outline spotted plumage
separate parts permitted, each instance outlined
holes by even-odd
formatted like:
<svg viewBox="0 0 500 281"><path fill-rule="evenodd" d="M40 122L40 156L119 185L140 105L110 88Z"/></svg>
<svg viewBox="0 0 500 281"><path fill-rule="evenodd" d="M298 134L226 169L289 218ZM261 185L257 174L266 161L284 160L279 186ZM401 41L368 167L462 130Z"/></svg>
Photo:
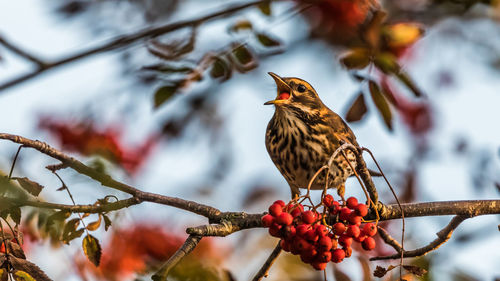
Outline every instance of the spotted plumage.
<svg viewBox="0 0 500 281"><path fill-rule="evenodd" d="M269 73L274 79L277 85L278 97L264 104L275 104L275 112L267 127L265 142L269 154L273 162L289 184L292 192L292 198L301 193L298 188L307 188L309 182L315 173L323 166L327 164L331 156L343 141L358 146L355 136L351 130L341 117L325 106L312 86L304 80L297 78L282 78L273 73ZM342 154L338 154L332 163L329 178L329 188L337 188L340 195L343 196L345 180L354 173ZM325 173L321 173L310 188L315 189L323 189L325 185ZM356 156L350 151L346 151L346 155L352 167L356 167Z"/></svg>

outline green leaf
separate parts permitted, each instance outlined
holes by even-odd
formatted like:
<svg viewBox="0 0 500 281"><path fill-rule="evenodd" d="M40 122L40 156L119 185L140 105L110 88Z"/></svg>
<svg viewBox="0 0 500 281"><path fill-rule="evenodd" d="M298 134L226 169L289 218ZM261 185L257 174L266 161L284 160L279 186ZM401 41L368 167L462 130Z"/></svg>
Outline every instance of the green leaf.
<svg viewBox="0 0 500 281"><path fill-rule="evenodd" d="M177 90L179 86L180 85L174 84L176 85L169 85L163 86L157 89L154 95L154 108L156 109L159 107L174 95Z"/></svg>
<svg viewBox="0 0 500 281"><path fill-rule="evenodd" d="M104 213L103 215L105 226L105 231L107 231L108 230L112 223L111 219L106 215Z"/></svg>
<svg viewBox="0 0 500 281"><path fill-rule="evenodd" d="M362 92L360 92L350 107L347 113L345 118L347 122L355 122L359 121L363 118L367 111L367 107L366 106L364 97Z"/></svg>
<svg viewBox="0 0 500 281"><path fill-rule="evenodd" d="M369 88L371 95L372 99L378 110L382 116L386 125L391 132L392 130L392 114L391 109L387 101L383 95L377 83L370 79L369 84Z"/></svg>
<svg viewBox="0 0 500 281"><path fill-rule="evenodd" d="M220 80L225 81L227 80L231 77L232 71L231 65L224 59L219 57L215 57L210 70L210 76L215 79L222 79Z"/></svg>
<svg viewBox="0 0 500 281"><path fill-rule="evenodd" d="M71 239L69 239L76 230L79 224L80 224L80 220L79 218L75 218L70 220L65 224L62 237L64 243L65 242L68 245Z"/></svg>
<svg viewBox="0 0 500 281"><path fill-rule="evenodd" d="M259 10L265 15L270 16L272 12L271 11L271 4L269 0L258 5Z"/></svg>
<svg viewBox="0 0 500 281"><path fill-rule="evenodd" d="M19 270L18 270L13 273L14 280L19 281L36 281L33 277L26 272Z"/></svg>
<svg viewBox="0 0 500 281"><path fill-rule="evenodd" d="M235 64L234 64L237 70L241 72L246 72L257 67L258 64L254 55L246 45L237 45L237 46L233 48L231 53L231 57Z"/></svg>
<svg viewBox="0 0 500 281"><path fill-rule="evenodd" d="M35 196L38 196L41 191L44 187L36 182L32 181L25 177L21 178L13 178L18 181L22 188L31 194Z"/></svg>
<svg viewBox="0 0 500 281"><path fill-rule="evenodd" d="M98 240L93 236L89 234L83 239L82 246L84 252L87 257L95 266L99 266L101 255L101 247Z"/></svg>
<svg viewBox="0 0 500 281"><path fill-rule="evenodd" d="M413 92L416 97L419 97L423 95L421 91L413 81L408 74L402 71L400 71L400 72L396 74L396 77L407 87Z"/></svg>
<svg viewBox="0 0 500 281"><path fill-rule="evenodd" d="M14 207L0 211L0 217L4 219L6 219L10 216L11 218L17 225L20 224L21 218L21 209L18 207Z"/></svg>
<svg viewBox="0 0 500 281"><path fill-rule="evenodd" d="M341 57L340 61L346 68L351 69L362 69L369 65L371 59L370 56L370 52L368 49L364 48L354 48L347 53Z"/></svg>
<svg viewBox="0 0 500 281"><path fill-rule="evenodd" d="M393 54L386 52L382 52L384 53L377 54L374 59L374 62L377 68L381 70L383 72L387 74L392 74L390 73L398 74L401 68L398 63L396 58Z"/></svg>
<svg viewBox="0 0 500 281"><path fill-rule="evenodd" d="M278 47L282 45L282 44L278 39L274 38L273 38L269 35L262 33L257 33L255 34L258 40L263 46L271 48L272 47Z"/></svg>

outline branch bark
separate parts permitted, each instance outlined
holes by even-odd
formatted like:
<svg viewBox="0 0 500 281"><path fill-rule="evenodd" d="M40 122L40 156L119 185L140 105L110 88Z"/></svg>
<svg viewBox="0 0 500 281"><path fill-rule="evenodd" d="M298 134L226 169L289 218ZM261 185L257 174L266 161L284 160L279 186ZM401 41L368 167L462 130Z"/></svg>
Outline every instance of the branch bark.
<svg viewBox="0 0 500 281"><path fill-rule="evenodd" d="M279 241L277 245L264 264L262 266L258 272L256 274L252 280L253 281L259 281L263 279L261 278L267 277L270 269L273 264L276 260L280 254L282 250L280 242Z"/></svg>
<svg viewBox="0 0 500 281"><path fill-rule="evenodd" d="M166 281L169 271L182 260L182 258L194 250L202 238L202 236L190 235L186 240L182 246L162 265L161 269L156 272L151 278L155 281Z"/></svg>

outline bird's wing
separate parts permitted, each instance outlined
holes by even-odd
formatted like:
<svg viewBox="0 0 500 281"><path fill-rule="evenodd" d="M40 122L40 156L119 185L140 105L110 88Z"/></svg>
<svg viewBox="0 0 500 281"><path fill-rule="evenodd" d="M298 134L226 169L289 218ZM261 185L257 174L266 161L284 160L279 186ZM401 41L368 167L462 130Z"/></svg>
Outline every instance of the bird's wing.
<svg viewBox="0 0 500 281"><path fill-rule="evenodd" d="M337 135L338 133L338 137L356 146L359 146L356 140L356 138L354 134L350 128L346 123L339 115L327 108L326 107L327 110L323 113L327 116L324 116L323 120L327 120L329 126L334 130Z"/></svg>

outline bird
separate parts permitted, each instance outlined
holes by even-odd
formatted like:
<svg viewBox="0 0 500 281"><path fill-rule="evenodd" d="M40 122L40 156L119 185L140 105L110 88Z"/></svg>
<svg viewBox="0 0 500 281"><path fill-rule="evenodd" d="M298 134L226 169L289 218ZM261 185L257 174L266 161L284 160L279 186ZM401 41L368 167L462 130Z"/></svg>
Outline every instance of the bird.
<svg viewBox="0 0 500 281"><path fill-rule="evenodd" d="M275 99L264 103L264 105L274 105L275 111L267 126L265 138L266 148L272 161L288 183L292 193L292 200L300 195L300 188L307 188L311 179L318 170L329 162L331 156L344 142L359 147L354 133L342 118L326 106L319 97L316 91L309 83L302 79L294 77L281 77L269 71L277 86L277 95ZM339 152L333 160L329 170L328 183L328 188L336 188L339 195L344 201L345 183L348 177L354 174L353 168L357 166L356 155L353 151L345 149L343 154ZM325 189L326 172L320 172L310 189Z"/></svg>

